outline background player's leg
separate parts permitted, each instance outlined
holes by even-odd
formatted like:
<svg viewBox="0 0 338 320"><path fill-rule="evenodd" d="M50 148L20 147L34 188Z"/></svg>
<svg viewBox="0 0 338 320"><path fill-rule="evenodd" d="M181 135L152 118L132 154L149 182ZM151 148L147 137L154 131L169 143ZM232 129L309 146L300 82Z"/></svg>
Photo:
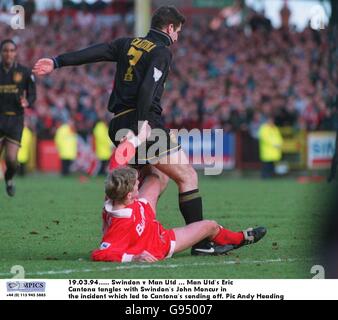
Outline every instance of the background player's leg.
<svg viewBox="0 0 338 320"><path fill-rule="evenodd" d="M196 222L181 228L174 228L173 230L176 236L176 240L175 253L185 250L193 246L198 243L202 240L206 238L211 239L217 235L219 231L219 225L215 221L205 220L204 221Z"/></svg>
<svg viewBox="0 0 338 320"><path fill-rule="evenodd" d="M155 168L150 166L148 166L141 170L145 176L142 185L139 191L139 198L144 198L148 200L152 207L155 213L156 212L157 204L159 198L161 194L165 189L168 182L169 178L161 172Z"/></svg>
<svg viewBox="0 0 338 320"><path fill-rule="evenodd" d="M4 145L4 138L0 138L0 172L1 176L3 172L2 169L3 171L2 160L4 159L3 155Z"/></svg>
<svg viewBox="0 0 338 320"><path fill-rule="evenodd" d="M13 181L13 179L17 171L18 164L17 160L18 152L20 147L19 145L12 142L6 141L5 144L5 158L6 166L5 179L7 188L7 192L9 196L14 196L15 194L15 189Z"/></svg>
<svg viewBox="0 0 338 320"><path fill-rule="evenodd" d="M337 169L338 163L338 129L337 132L336 137L335 150L334 157L333 157L331 165L330 172L328 179L328 182L330 182L334 180L336 176Z"/></svg>
<svg viewBox="0 0 338 320"><path fill-rule="evenodd" d="M4 145L5 139L4 138L0 138L0 158L1 160L3 149L4 151Z"/></svg>
<svg viewBox="0 0 338 320"><path fill-rule="evenodd" d="M5 145L5 149L6 157L5 155L6 166L7 168L5 176L6 180L12 180L16 173L18 164L17 159L18 153L20 146L14 143L7 141L6 141Z"/></svg>

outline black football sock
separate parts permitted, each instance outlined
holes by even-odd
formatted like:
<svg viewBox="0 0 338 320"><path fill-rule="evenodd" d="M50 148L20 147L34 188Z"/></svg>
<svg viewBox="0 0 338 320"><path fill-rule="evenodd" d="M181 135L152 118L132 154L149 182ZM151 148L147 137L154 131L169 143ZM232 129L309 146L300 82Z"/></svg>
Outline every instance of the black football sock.
<svg viewBox="0 0 338 320"><path fill-rule="evenodd" d="M183 216L186 224L189 224L203 220L202 205L202 199L199 193L199 189L196 189L191 191L179 194L179 206L181 213Z"/></svg>
<svg viewBox="0 0 338 320"><path fill-rule="evenodd" d="M199 193L199 189L196 189L191 191L179 194L179 207L182 214L184 218L186 224L189 224L203 220L203 210L202 199ZM208 240L209 239L205 239L200 242L194 245L193 247L204 247Z"/></svg>
<svg viewBox="0 0 338 320"><path fill-rule="evenodd" d="M7 163L7 169L5 173L5 181L9 181L12 180L16 173L17 169L17 165L15 163L15 165L11 163L12 164Z"/></svg>

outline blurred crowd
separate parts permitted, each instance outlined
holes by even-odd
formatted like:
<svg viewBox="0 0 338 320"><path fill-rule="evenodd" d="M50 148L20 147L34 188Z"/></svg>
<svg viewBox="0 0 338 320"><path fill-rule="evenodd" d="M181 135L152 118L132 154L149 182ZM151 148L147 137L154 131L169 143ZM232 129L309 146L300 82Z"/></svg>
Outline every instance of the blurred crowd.
<svg viewBox="0 0 338 320"><path fill-rule="evenodd" d="M57 128L64 123L73 121L79 134L85 139L90 135L97 121L102 120L109 121L109 114L107 108L110 93L113 86L115 69L115 65L111 63L102 63L78 67L61 69L47 77L37 78L37 99L33 110L29 110L29 116L31 124L40 139L50 139L54 137ZM32 67L37 60L43 57L53 57L62 53L83 48L99 42L108 42L118 37L132 34L132 26L117 20L113 25L98 23L93 15L81 12L77 15L41 17L34 23L28 26L25 31L15 31L3 24L0 24L0 34L6 34L6 38L12 38L18 45L18 59L20 63ZM44 19L48 19L48 25Z"/></svg>
<svg viewBox="0 0 338 320"><path fill-rule="evenodd" d="M175 60L171 76L167 86L167 94L164 103L164 110L167 121L173 127L195 127L199 125L205 128L221 127L229 131L248 130L255 136L260 125L268 115L274 115L277 126L289 126L311 130L330 130L338 128L337 100L338 92L338 78L337 73L338 53L337 49L338 33L330 39L328 30L315 31L309 28L299 33L288 28L272 29L264 22L261 27L255 28L242 27L221 28L214 32L210 31L208 21L199 20L184 31L179 44L175 48ZM328 54L335 48L335 54Z"/></svg>
<svg viewBox="0 0 338 320"><path fill-rule="evenodd" d="M179 42L173 46L174 59L163 102L163 111L168 128L223 128L227 131L247 130L255 137L260 126L267 116L274 115L277 125L312 130L338 130L337 98L338 94L337 82L338 34L327 30L315 31L309 28L301 32L288 28L273 29L266 19L260 25L259 20L253 25L222 27L217 30L210 30L210 17L190 18L181 35ZM96 122L100 120L108 121L110 116L107 110L109 95L113 86L115 67L113 63L101 63L73 68L66 68L59 70L48 77L37 79L37 99L34 110L30 112L31 123L40 139L54 138L56 127L73 119L77 132L85 139L90 135ZM64 52L80 49L99 42L103 42L124 36L132 36L133 24L125 18L112 24L98 23L97 18L89 13L81 13L75 16L59 15L37 18L23 31L15 31L0 22L0 34L17 41L19 48L19 61L23 64L32 67L40 57L51 57Z"/></svg>

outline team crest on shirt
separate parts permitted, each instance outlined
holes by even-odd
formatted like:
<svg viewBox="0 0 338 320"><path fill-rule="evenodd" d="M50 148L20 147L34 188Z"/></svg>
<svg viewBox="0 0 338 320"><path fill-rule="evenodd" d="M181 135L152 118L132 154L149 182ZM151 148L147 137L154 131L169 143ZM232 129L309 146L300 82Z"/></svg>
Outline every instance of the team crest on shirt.
<svg viewBox="0 0 338 320"><path fill-rule="evenodd" d="M104 250L109 248L111 244L106 242L102 242L104 243L101 243L100 250Z"/></svg>
<svg viewBox="0 0 338 320"><path fill-rule="evenodd" d="M22 82L23 78L23 74L20 72L15 72L13 76L13 80L15 83L19 83Z"/></svg>

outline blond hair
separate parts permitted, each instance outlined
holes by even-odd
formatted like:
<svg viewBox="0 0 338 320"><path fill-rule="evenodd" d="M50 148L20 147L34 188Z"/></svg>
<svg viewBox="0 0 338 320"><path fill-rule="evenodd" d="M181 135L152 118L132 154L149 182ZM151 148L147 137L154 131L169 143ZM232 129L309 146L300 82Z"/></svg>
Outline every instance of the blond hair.
<svg viewBox="0 0 338 320"><path fill-rule="evenodd" d="M105 192L107 196L110 200L117 201L124 201L128 193L133 191L137 178L137 170L129 167L125 167L127 168L122 168L114 170L113 172L108 175L105 186Z"/></svg>

